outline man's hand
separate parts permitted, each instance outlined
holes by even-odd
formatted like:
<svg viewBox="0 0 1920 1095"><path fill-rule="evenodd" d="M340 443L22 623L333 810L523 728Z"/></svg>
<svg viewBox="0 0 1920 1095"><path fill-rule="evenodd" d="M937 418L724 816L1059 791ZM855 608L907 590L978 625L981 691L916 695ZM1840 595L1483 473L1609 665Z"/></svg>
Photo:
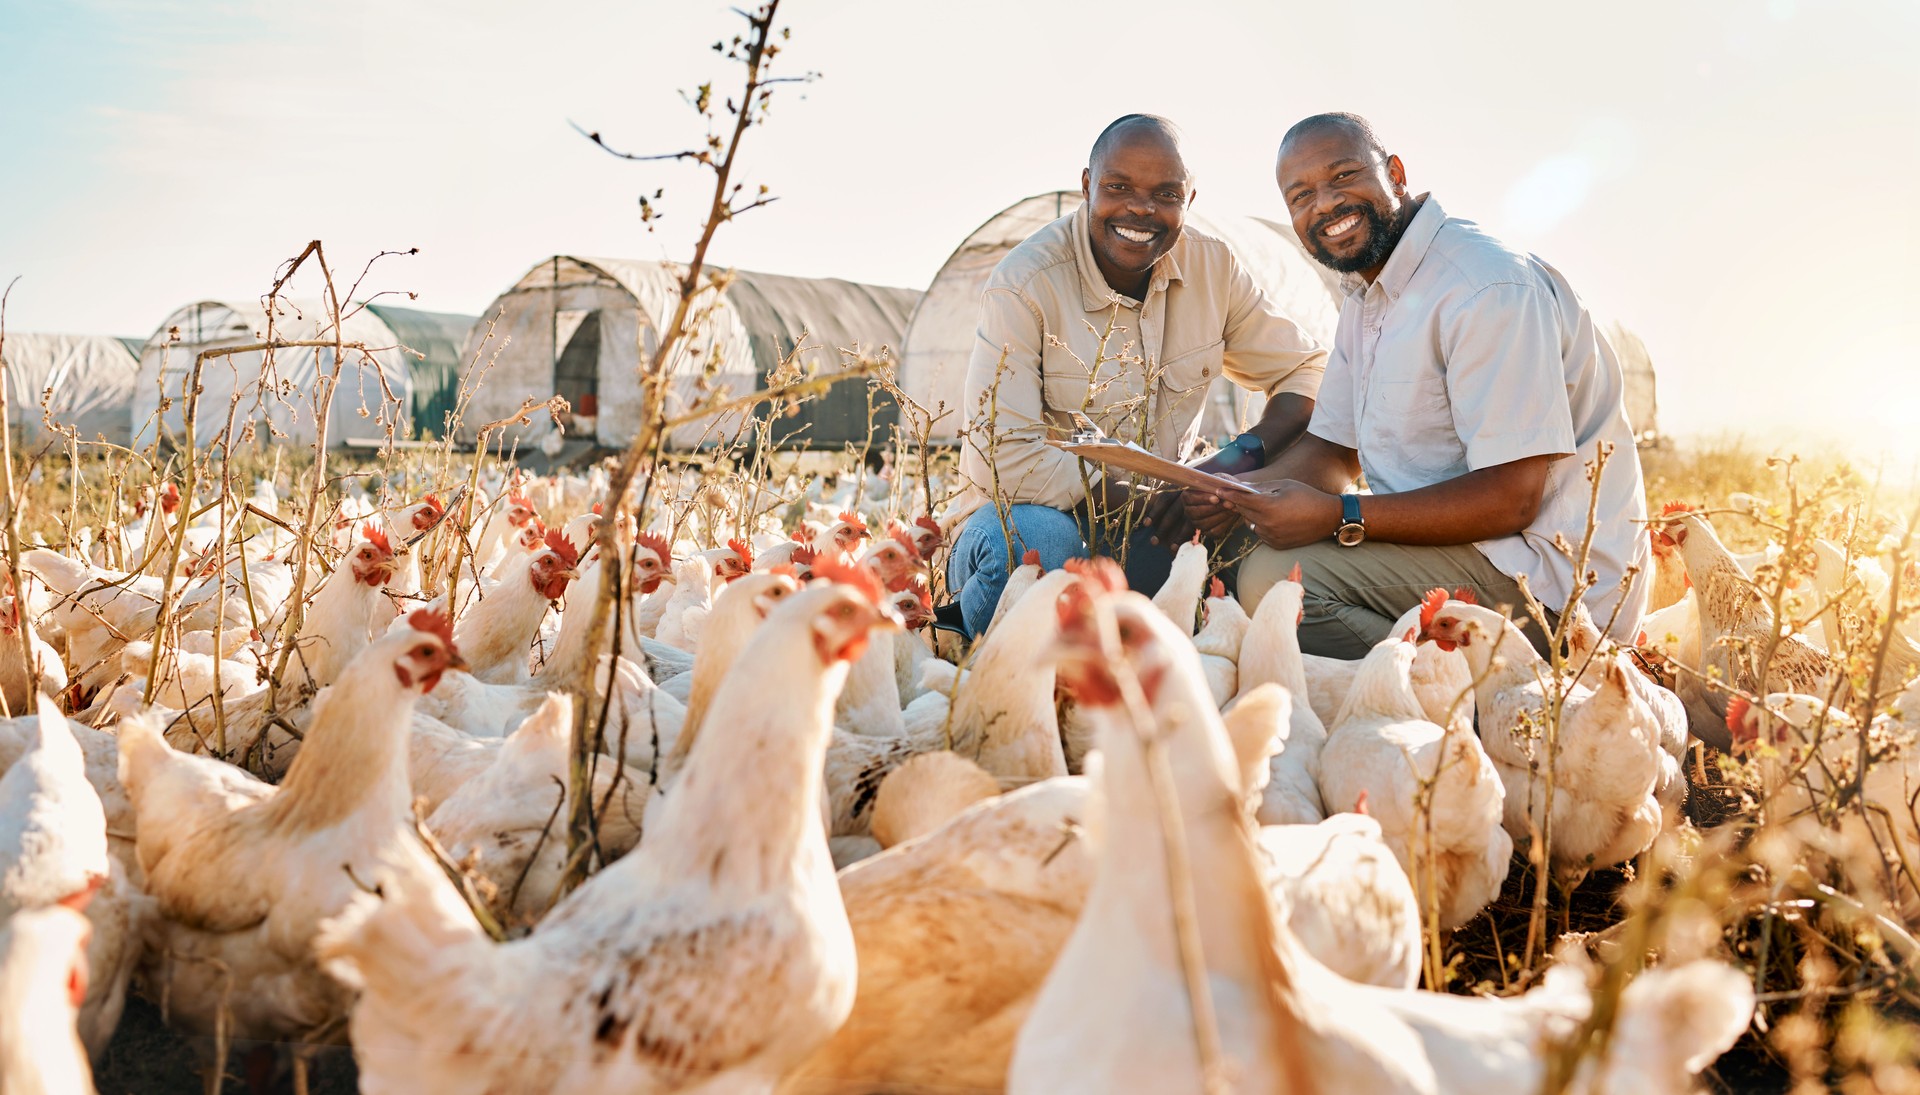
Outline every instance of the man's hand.
<svg viewBox="0 0 1920 1095"><path fill-rule="evenodd" d="M1277 549L1288 549L1333 538L1341 522L1341 502L1339 496L1327 493L1293 480L1283 480L1263 492L1226 492L1207 495L1211 502L1250 524L1264 543Z"/></svg>
<svg viewBox="0 0 1920 1095"><path fill-rule="evenodd" d="M1204 492L1191 489L1163 488L1152 496L1143 515L1143 522L1154 530L1151 540L1156 544L1177 545L1190 539L1196 529L1216 539L1231 531L1239 520L1230 514L1219 514L1217 505L1207 505L1207 524L1196 518L1196 501L1204 496ZM1237 473L1253 470L1251 462L1237 447L1227 447L1193 466L1197 470L1230 477Z"/></svg>
<svg viewBox="0 0 1920 1095"><path fill-rule="evenodd" d="M1216 493L1195 489L1188 489L1181 492L1181 499L1187 521L1207 537L1216 541L1224 539L1242 524L1242 519L1239 514L1223 505Z"/></svg>
<svg viewBox="0 0 1920 1095"><path fill-rule="evenodd" d="M1194 526L1188 519L1182 501L1185 491L1163 487L1149 497L1142 512L1142 524L1152 529L1151 541L1156 544L1175 546L1191 538Z"/></svg>

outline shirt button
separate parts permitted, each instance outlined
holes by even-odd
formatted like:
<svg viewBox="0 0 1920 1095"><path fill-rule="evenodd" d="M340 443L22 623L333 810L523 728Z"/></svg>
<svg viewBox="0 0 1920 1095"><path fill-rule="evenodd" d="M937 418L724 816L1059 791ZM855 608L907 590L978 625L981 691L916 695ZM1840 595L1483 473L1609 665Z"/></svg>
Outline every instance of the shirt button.
<svg viewBox="0 0 1920 1095"><path fill-rule="evenodd" d="M1201 374L1203 377L1207 377L1211 375L1211 371L1210 366L1203 366L1201 370Z"/></svg>

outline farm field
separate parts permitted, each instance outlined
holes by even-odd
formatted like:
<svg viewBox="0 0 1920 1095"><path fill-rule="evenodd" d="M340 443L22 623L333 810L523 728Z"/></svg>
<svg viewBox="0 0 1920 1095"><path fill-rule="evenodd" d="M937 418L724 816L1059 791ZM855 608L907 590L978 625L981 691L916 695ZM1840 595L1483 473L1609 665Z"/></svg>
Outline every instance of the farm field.
<svg viewBox="0 0 1920 1095"><path fill-rule="evenodd" d="M0 223L32 277L0 286L0 1095L608 1095L641 1092L1521 1095L1920 1094L1920 495L1905 328L1804 275L1813 266L1891 284L1861 253L1897 250L1898 218L1853 238L1748 240L1738 228L1825 142L1884 135L1880 22L1770 5L1734 16L1534 12L1527 26L1407 5L1351 59L1291 45L1280 89L1266 41L1299 36L1305 18L1231 3L1102 11L1155 46L1148 85L1197 121L1124 113L1062 167L1029 119L1117 83L1026 50L1011 26L1084 36L1050 10L812 12L848 90L803 65L777 0L723 16L585 4L566 42L508 12L437 26L395 10L377 34L238 5L39 13L15 82L61 86L80 108L7 137L45 172L0 188L49 226ZM1334 76L1408 100L1379 131L1358 114L1294 112ZM607 197L567 149L622 177L623 232L581 231ZM1014 99L982 70L983 31L1032 70ZM1601 97L1576 85L1630 56L1652 75ZM71 87L72 42L99 49L99 96ZM1269 119L1224 123L1218 105L1272 100ZM697 25L697 69L659 44ZM789 107L841 120L789 139ZM678 115L650 111L664 80L683 83ZM1448 62L1402 66L1403 39ZM562 92L595 107L554 122Z"/></svg>

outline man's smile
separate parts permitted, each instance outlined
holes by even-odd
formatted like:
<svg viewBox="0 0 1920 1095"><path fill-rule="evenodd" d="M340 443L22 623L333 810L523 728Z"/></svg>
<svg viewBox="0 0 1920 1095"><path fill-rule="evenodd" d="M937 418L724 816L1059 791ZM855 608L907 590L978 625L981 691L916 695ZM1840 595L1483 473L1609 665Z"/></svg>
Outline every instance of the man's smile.
<svg viewBox="0 0 1920 1095"><path fill-rule="evenodd" d="M1159 233L1155 231L1119 225L1111 225L1112 231L1123 240L1135 244L1148 244L1158 237Z"/></svg>
<svg viewBox="0 0 1920 1095"><path fill-rule="evenodd" d="M1334 239L1344 236L1359 226L1363 218L1358 212L1348 215L1323 228L1320 234L1324 239Z"/></svg>

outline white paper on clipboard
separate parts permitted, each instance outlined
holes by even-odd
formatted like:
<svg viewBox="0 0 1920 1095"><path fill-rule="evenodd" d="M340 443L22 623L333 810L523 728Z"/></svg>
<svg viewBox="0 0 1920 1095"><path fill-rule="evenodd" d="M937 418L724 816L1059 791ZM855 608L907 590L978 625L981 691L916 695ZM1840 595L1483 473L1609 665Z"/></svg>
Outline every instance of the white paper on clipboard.
<svg viewBox="0 0 1920 1095"><path fill-rule="evenodd" d="M1178 486L1202 490L1229 492L1254 492L1254 488L1244 483L1162 458L1136 445L1103 437L1095 438L1081 434L1068 441L1046 440L1046 444L1077 456L1136 475Z"/></svg>

